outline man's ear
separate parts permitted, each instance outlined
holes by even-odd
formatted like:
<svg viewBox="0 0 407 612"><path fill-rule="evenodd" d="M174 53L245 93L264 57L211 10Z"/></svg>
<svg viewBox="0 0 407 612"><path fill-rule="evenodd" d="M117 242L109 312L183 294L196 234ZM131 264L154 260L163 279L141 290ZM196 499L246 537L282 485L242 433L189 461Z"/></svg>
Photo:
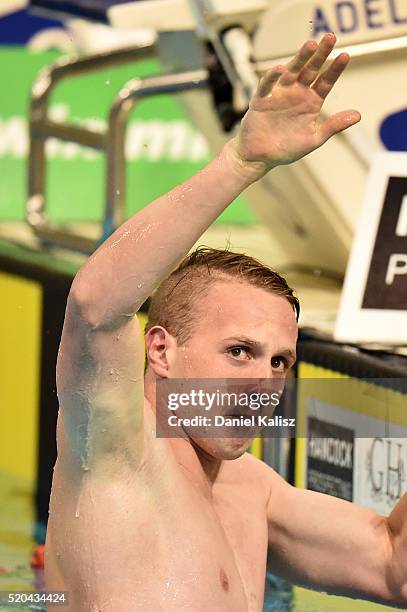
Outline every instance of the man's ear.
<svg viewBox="0 0 407 612"><path fill-rule="evenodd" d="M146 334L145 339L146 349L149 367L153 370L156 375L162 378L169 378L170 359L170 355L176 346L176 340L166 329L161 326L154 326Z"/></svg>

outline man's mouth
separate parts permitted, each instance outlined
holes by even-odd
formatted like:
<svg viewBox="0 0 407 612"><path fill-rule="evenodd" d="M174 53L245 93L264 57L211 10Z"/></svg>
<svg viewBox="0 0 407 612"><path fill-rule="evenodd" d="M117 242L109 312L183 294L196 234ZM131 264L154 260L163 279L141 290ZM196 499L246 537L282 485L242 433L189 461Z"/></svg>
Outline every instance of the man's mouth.
<svg viewBox="0 0 407 612"><path fill-rule="evenodd" d="M251 410L240 409L238 410L234 410L230 412L227 412L224 416L228 418L232 417L239 418L246 418L258 413L258 411Z"/></svg>

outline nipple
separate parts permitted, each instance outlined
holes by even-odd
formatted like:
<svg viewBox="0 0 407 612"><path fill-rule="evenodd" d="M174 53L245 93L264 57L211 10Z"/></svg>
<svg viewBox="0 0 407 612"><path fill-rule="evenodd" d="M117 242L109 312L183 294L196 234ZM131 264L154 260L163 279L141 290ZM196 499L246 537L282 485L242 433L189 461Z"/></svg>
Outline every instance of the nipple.
<svg viewBox="0 0 407 612"><path fill-rule="evenodd" d="M229 589L229 581L227 576L222 567L220 570L220 579L221 585L224 591L228 591Z"/></svg>

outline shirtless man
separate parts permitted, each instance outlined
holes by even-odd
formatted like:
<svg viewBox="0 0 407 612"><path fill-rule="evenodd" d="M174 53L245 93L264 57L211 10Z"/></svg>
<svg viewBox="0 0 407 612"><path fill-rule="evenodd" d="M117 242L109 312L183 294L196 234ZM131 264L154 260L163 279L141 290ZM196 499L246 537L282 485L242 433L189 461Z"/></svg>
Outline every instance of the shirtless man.
<svg viewBox="0 0 407 612"><path fill-rule="evenodd" d="M297 326L292 297L221 274L198 299L176 311L183 314L177 325L189 334L183 341L163 325L151 324L146 335L148 367L144 377L142 339L135 313L150 294L165 279L214 220L245 188L276 166L295 161L323 144L328 138L360 121L358 111L345 110L319 123L318 118L324 100L350 59L343 53L327 68L323 66L336 41L333 34L326 34L319 44L309 40L286 66L276 66L262 78L238 133L205 169L128 220L98 250L78 272L70 292L58 360L57 380L60 409L58 424L58 459L55 467L46 548L46 589L69 591L71 611L148 612L166 611L257 612L262 610L268 547L274 572L294 582L330 592L407 606L407 496L403 497L387 519L341 499L291 487L269 467L245 452L250 441L216 438L206 441L185 438L167 439L155 437L155 384L162 378L283 378L295 360ZM192 297L193 285L182 295Z"/></svg>

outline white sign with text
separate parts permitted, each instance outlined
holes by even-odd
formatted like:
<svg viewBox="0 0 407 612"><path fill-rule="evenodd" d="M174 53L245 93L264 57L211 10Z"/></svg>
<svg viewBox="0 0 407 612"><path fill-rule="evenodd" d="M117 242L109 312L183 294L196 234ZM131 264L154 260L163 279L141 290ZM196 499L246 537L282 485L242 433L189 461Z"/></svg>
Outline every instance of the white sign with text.
<svg viewBox="0 0 407 612"><path fill-rule="evenodd" d="M407 153L380 153L376 155L369 175L365 200L354 240L346 274L335 332L335 339L339 341L372 342L401 345L407 343Z"/></svg>

